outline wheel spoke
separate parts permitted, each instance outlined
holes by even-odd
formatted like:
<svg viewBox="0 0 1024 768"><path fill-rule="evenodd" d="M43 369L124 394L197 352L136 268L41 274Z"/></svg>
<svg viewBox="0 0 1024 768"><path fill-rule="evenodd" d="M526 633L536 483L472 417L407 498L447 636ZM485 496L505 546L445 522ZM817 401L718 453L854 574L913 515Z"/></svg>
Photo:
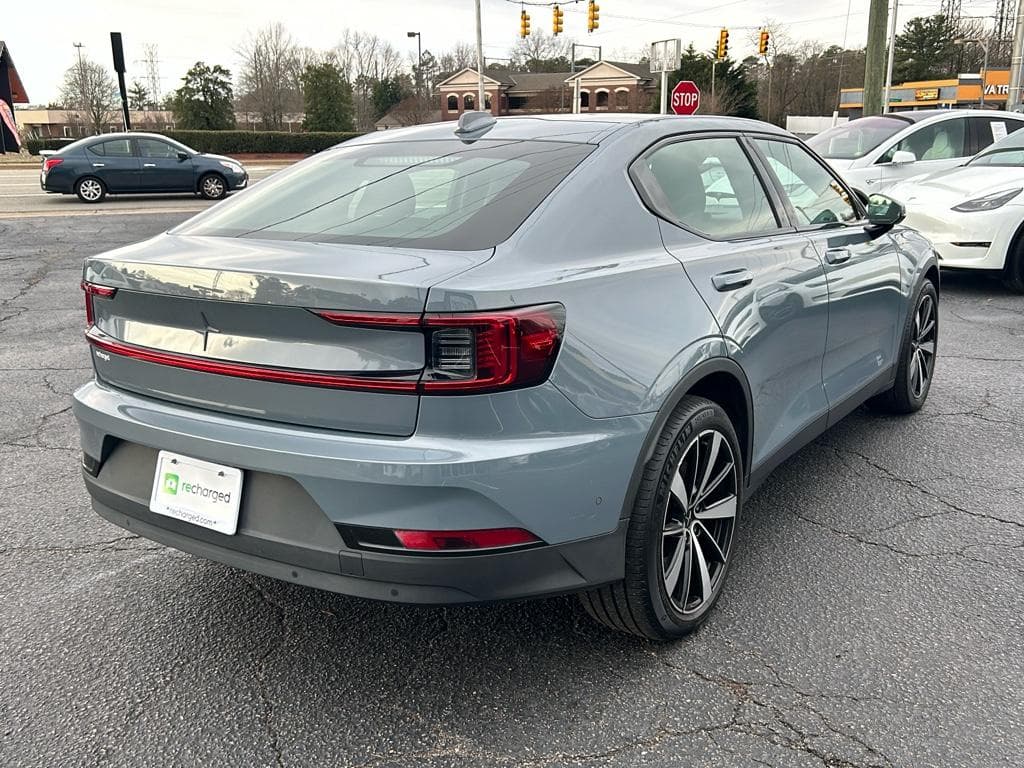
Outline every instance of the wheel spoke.
<svg viewBox="0 0 1024 768"><path fill-rule="evenodd" d="M671 599L675 594L687 550L687 538L680 538L678 542L668 566L665 570L665 581L666 591Z"/></svg>
<svg viewBox="0 0 1024 768"><path fill-rule="evenodd" d="M672 518L667 522L662 534L663 540L673 537L683 535L686 531L686 523Z"/></svg>
<svg viewBox="0 0 1024 768"><path fill-rule="evenodd" d="M927 362L922 351L918 350L919 364L921 383L921 393L926 389L929 378L929 371Z"/></svg>
<svg viewBox="0 0 1024 768"><path fill-rule="evenodd" d="M916 337L919 342L925 342L929 337L935 325L933 320L927 323L919 332Z"/></svg>
<svg viewBox="0 0 1024 768"><path fill-rule="evenodd" d="M935 354L936 345L934 341L924 341L919 346L919 351L928 355L934 356Z"/></svg>
<svg viewBox="0 0 1024 768"><path fill-rule="evenodd" d="M910 361L911 369L910 383L916 397L919 393L920 369L920 363L917 351L915 350L912 354L911 363Z"/></svg>
<svg viewBox="0 0 1024 768"><path fill-rule="evenodd" d="M716 431L712 435L710 452L706 462L699 488L695 495L695 501L705 497L708 491L708 483L715 465L717 461L722 441L722 434Z"/></svg>
<svg viewBox="0 0 1024 768"><path fill-rule="evenodd" d="M700 503L714 492L731 473L734 467L733 462L729 461L726 465L719 473L703 490L699 497L693 501L695 505Z"/></svg>
<svg viewBox="0 0 1024 768"><path fill-rule="evenodd" d="M705 508L702 512L695 514L695 517L699 520L704 521L716 519L724 519L735 518L737 510L737 496L733 494L716 503Z"/></svg>
<svg viewBox="0 0 1024 768"><path fill-rule="evenodd" d="M689 510L689 496L686 489L686 485L678 469L673 475L670 487L670 492L680 505L685 513Z"/></svg>
<svg viewBox="0 0 1024 768"><path fill-rule="evenodd" d="M694 558L696 559L700 576L701 600L701 604L709 599L711 595L711 581L706 559L696 535L691 527L690 540Z"/></svg>
<svg viewBox="0 0 1024 768"><path fill-rule="evenodd" d="M713 556L718 562L725 563L726 557L719 544L705 525L701 521L696 521L694 525L695 529L699 528L708 544L709 554Z"/></svg>

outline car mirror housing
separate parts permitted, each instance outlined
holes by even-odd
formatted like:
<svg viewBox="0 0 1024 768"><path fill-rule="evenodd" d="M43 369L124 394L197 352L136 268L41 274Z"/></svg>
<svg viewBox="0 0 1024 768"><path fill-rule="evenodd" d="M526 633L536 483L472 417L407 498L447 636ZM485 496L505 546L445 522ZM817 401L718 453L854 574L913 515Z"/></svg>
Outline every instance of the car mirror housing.
<svg viewBox="0 0 1024 768"><path fill-rule="evenodd" d="M914 152L903 150L898 150L893 155L891 161L892 165L902 165L914 163L918 160Z"/></svg>
<svg viewBox="0 0 1024 768"><path fill-rule="evenodd" d="M906 217L906 210L903 204L889 197L877 193L870 196L867 203L867 218L868 224L867 229L874 234L880 234L891 229Z"/></svg>
<svg viewBox="0 0 1024 768"><path fill-rule="evenodd" d="M177 154L177 159L180 161L184 161L188 159L189 157L188 153L187 153L183 151L178 151Z"/></svg>

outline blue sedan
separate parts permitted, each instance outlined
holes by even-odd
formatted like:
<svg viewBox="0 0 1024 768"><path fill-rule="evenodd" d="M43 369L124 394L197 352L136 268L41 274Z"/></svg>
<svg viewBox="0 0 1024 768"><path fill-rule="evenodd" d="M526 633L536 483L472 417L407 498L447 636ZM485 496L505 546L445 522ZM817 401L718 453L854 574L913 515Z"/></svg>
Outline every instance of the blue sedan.
<svg viewBox="0 0 1024 768"><path fill-rule="evenodd" d="M157 134L131 133L117 133L85 138L44 157L40 180L41 188L48 193L75 194L85 203L99 203L109 194L193 193L210 200L222 199L230 191L242 189L248 184L248 174L240 162L224 156L200 153L178 142Z"/></svg>

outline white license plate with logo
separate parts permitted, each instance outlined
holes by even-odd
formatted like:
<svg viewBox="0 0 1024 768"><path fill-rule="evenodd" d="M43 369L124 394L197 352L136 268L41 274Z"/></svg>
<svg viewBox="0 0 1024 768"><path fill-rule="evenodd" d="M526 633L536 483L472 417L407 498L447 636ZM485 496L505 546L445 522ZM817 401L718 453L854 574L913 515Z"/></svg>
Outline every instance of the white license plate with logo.
<svg viewBox="0 0 1024 768"><path fill-rule="evenodd" d="M236 533L237 528L242 480L242 471L236 468L220 465L165 451L159 451L154 482L149 508L153 512L230 535Z"/></svg>

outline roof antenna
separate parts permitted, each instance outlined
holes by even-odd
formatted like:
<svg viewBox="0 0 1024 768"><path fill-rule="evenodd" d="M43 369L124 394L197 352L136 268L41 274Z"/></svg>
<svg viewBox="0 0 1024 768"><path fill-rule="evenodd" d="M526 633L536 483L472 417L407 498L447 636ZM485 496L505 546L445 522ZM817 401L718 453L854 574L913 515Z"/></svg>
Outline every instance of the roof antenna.
<svg viewBox="0 0 1024 768"><path fill-rule="evenodd" d="M458 126L455 131L456 135L461 137L470 134L481 134L494 126L497 122L496 118L489 113L481 111L466 111L458 118Z"/></svg>

